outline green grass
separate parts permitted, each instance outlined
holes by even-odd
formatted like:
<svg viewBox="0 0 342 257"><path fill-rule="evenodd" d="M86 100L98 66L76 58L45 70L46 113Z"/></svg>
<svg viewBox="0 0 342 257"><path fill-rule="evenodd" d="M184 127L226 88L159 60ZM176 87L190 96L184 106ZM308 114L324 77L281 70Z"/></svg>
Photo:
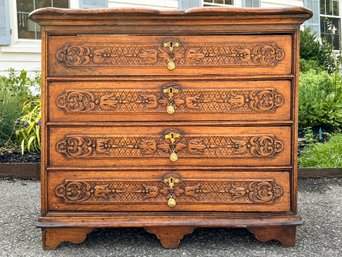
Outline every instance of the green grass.
<svg viewBox="0 0 342 257"><path fill-rule="evenodd" d="M299 162L299 166L302 167L328 168L342 168L342 134L334 134L328 142L324 143L316 143L311 145L306 148L300 153Z"/></svg>

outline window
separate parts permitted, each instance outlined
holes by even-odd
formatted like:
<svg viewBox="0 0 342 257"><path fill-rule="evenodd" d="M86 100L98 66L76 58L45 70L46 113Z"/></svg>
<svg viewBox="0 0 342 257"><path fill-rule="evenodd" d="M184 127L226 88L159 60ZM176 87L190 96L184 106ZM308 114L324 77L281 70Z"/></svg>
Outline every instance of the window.
<svg viewBox="0 0 342 257"><path fill-rule="evenodd" d="M261 0L242 0L242 6L245 7L255 8L256 7L261 7Z"/></svg>
<svg viewBox="0 0 342 257"><path fill-rule="evenodd" d="M69 6L68 0L17 0L17 10L18 32L18 38L25 39L40 39L41 37L40 26L34 22L28 19L28 16L30 12L36 9L44 7L55 7L68 8Z"/></svg>
<svg viewBox="0 0 342 257"><path fill-rule="evenodd" d="M331 43L334 47L334 49L340 49L341 47L341 22L339 6L340 5L339 0L320 0L320 23L321 37L325 39L328 43Z"/></svg>
<svg viewBox="0 0 342 257"><path fill-rule="evenodd" d="M203 6L213 6L228 5L232 5L234 4L234 0L203 0Z"/></svg>

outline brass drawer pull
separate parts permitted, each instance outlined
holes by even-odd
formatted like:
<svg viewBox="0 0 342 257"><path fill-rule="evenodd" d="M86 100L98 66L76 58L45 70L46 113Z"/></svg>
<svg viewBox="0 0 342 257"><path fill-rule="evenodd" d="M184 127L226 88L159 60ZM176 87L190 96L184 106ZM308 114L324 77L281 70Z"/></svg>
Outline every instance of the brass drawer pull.
<svg viewBox="0 0 342 257"><path fill-rule="evenodd" d="M176 65L173 59L171 58L168 59L167 67L169 71L170 69L170 71L175 69L176 67Z"/></svg>
<svg viewBox="0 0 342 257"><path fill-rule="evenodd" d="M170 155L170 159L171 161L176 162L178 159L178 155L174 149L173 151Z"/></svg>
<svg viewBox="0 0 342 257"><path fill-rule="evenodd" d="M177 203L176 204L176 200L171 197L172 198L169 198L168 202L168 206L171 208L175 207Z"/></svg>
<svg viewBox="0 0 342 257"><path fill-rule="evenodd" d="M173 105L169 104L171 105L168 105L167 109L167 113L171 115L175 112L175 107L174 109Z"/></svg>
<svg viewBox="0 0 342 257"><path fill-rule="evenodd" d="M181 93L181 89L177 86L175 85L172 85L168 86L164 86L162 89L162 93L166 96L167 96L169 102L167 107L166 109L167 113L171 115L174 113L175 113L175 101L174 96L177 94Z"/></svg>
<svg viewBox="0 0 342 257"><path fill-rule="evenodd" d="M175 132L171 132L163 136L166 140L170 140L170 146L171 152L170 157L169 157L172 162L176 162L178 159L178 155L176 151L176 143L175 145L176 139L181 137L181 134Z"/></svg>
<svg viewBox="0 0 342 257"><path fill-rule="evenodd" d="M176 48L180 47L180 43L175 40L167 40L163 43L163 47L167 49L166 50L168 53L169 54L167 66L168 70L174 70L176 67L175 59L174 57L174 53Z"/></svg>
<svg viewBox="0 0 342 257"><path fill-rule="evenodd" d="M168 197L169 198L167 203L170 208L172 208L176 206L176 201L173 197L173 193L174 187L176 183L180 183L181 182L180 179L173 177L169 177L164 179L164 182L169 188L170 193Z"/></svg>

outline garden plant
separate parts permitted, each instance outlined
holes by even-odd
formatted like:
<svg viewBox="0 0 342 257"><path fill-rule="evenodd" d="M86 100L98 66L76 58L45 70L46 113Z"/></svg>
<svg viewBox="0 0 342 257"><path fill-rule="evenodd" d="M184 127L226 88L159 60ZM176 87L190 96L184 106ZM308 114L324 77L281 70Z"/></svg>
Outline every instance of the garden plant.
<svg viewBox="0 0 342 257"><path fill-rule="evenodd" d="M40 74L38 73L33 76L29 76L26 71L17 72L12 69L9 71L7 76L0 76L0 154L2 155L14 152L21 147L21 153L28 152L40 152L40 78Z"/></svg>
<svg viewBox="0 0 342 257"><path fill-rule="evenodd" d="M332 46L324 41L321 43L316 34L312 32L308 27L301 32L301 40L300 53L301 59L300 64L301 71L300 75L299 100L299 123L300 139L299 166L304 167L337 168L342 166L342 86L341 63L341 55L334 53Z"/></svg>

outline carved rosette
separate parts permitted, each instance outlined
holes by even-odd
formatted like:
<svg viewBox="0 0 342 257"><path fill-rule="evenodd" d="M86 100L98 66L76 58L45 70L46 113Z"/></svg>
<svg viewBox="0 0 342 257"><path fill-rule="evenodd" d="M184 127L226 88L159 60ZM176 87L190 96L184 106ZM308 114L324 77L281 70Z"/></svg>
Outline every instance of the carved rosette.
<svg viewBox="0 0 342 257"><path fill-rule="evenodd" d="M273 200L278 198L283 195L283 191L282 187L276 184L269 181L260 181L256 182L252 182L245 186L241 186L239 183L233 184L228 188L227 188L233 199L240 199L246 197L251 201L254 203L261 203L273 201Z"/></svg>
<svg viewBox="0 0 342 257"><path fill-rule="evenodd" d="M88 182L76 181L72 181L65 184L61 185L56 188L55 190L55 194L60 197L62 197L66 200L70 202L80 202L88 200L91 196L92 190L90 185Z"/></svg>
<svg viewBox="0 0 342 257"><path fill-rule="evenodd" d="M247 43L228 43L224 42L215 44L199 45L194 44L190 45L185 42L181 42L179 47L175 48L172 53L173 59L178 66L213 66L217 67L236 66L276 66L285 56L285 52L275 42ZM157 45L142 44L136 45L132 44L128 45L122 45L106 43L89 43L85 42L79 43L66 43L62 48L58 50L56 56L58 63L67 67L106 66L164 66L168 62L170 57L168 49L163 46L163 44Z"/></svg>
<svg viewBox="0 0 342 257"><path fill-rule="evenodd" d="M56 106L67 113L94 112L94 113L103 112L115 112L120 113L141 112L164 113L167 106L171 104L175 106L177 113L185 113L187 112L198 113L273 113L284 104L284 96L274 88L246 89L241 88L222 90L181 90L179 87L179 93L174 95L172 101L160 90L141 91L135 90L110 90L106 89L90 90L81 89L71 90L66 90L57 97L56 102Z"/></svg>
<svg viewBox="0 0 342 257"><path fill-rule="evenodd" d="M233 179L196 181L183 179L172 188L165 183L164 179L158 180L141 180L137 181L107 180L97 179L99 180L66 180L55 188L55 195L60 198L67 204L75 204L84 203L91 204L106 203L110 204L115 203L129 202L138 203L144 202L159 203L166 203L170 197L176 199L178 203L193 203L197 202L204 203L217 203L252 204L274 204L283 194L283 188L271 179L253 179L239 180Z"/></svg>
<svg viewBox="0 0 342 257"><path fill-rule="evenodd" d="M80 136L74 136L72 137L68 137L64 140L59 142L56 147L57 151L61 153L65 154L66 157L72 157L76 158L81 157L86 157L91 156L96 146L95 142L92 138L88 137Z"/></svg>
<svg viewBox="0 0 342 257"><path fill-rule="evenodd" d="M283 142L278 139L273 135L242 135L220 136L192 136L188 135L175 139L175 143L171 145L170 141L161 136L148 136L144 137L140 136L87 136L81 135L77 136L73 135L66 135L62 140L57 143L56 150L67 158L87 158L91 157L98 158L135 158L148 157L152 158L159 157L167 157L167 159L174 149L180 157L191 158L200 156L210 158L271 158L283 151Z"/></svg>

